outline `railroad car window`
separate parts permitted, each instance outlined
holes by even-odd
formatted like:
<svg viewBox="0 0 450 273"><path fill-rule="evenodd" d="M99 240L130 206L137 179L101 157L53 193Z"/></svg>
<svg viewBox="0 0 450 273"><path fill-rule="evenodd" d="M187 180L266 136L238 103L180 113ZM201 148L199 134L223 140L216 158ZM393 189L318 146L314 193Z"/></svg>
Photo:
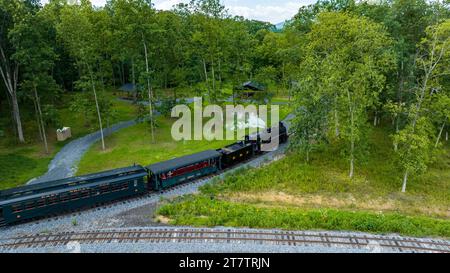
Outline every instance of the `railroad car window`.
<svg viewBox="0 0 450 273"><path fill-rule="evenodd" d="M45 199L43 198L41 199L39 199L36 204L36 207L44 207L45 205Z"/></svg>
<svg viewBox="0 0 450 273"><path fill-rule="evenodd" d="M50 205L54 204L58 202L58 200L56 196L51 196L47 198L47 204Z"/></svg>
<svg viewBox="0 0 450 273"><path fill-rule="evenodd" d="M178 176L192 172L205 168L211 166L210 161L208 160L202 162L178 169L172 172L169 172L166 174L168 178L170 178Z"/></svg>
<svg viewBox="0 0 450 273"><path fill-rule="evenodd" d="M29 202L28 201L25 205L25 210L30 210L34 208L35 206L35 202L33 201Z"/></svg>
<svg viewBox="0 0 450 273"><path fill-rule="evenodd" d="M110 189L107 185L103 185L101 186L96 188L98 192L102 193L100 194L106 193L110 191Z"/></svg>
<svg viewBox="0 0 450 273"><path fill-rule="evenodd" d="M60 201L62 202L66 202L70 200L70 198L69 194L65 193L62 193L60 196Z"/></svg>
<svg viewBox="0 0 450 273"><path fill-rule="evenodd" d="M15 213L17 212L21 212L22 210L22 205L20 204L16 204L18 205L14 205L11 207L13 212Z"/></svg>
<svg viewBox="0 0 450 273"><path fill-rule="evenodd" d="M73 192L70 194L70 199L72 200L76 200L80 199L79 194L79 192L77 191Z"/></svg>
<svg viewBox="0 0 450 273"><path fill-rule="evenodd" d="M85 189L83 190L82 190L80 194L81 198L85 198L89 197L89 190Z"/></svg>

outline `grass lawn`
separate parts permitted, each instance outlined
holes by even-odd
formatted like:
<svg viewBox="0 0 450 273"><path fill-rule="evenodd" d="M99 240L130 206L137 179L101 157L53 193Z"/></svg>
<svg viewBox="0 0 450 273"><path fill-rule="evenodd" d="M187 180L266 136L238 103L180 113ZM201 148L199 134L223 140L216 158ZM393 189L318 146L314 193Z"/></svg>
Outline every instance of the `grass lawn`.
<svg viewBox="0 0 450 273"><path fill-rule="evenodd" d="M208 141L204 140L200 141L184 141L177 142L172 139L171 132L172 123L177 119L158 117L158 127L155 133L155 143L151 143L151 138L150 129L148 124L139 124L120 131L106 138L106 143L107 149L102 151L100 143L96 143L85 155L82 159L78 167L77 175L86 174L128 166L135 164L147 165L210 149L217 149L237 141ZM290 112L290 107L286 105L280 106L280 119L284 119ZM204 118L204 124L210 119ZM270 123L270 114L268 118L268 123ZM249 131L252 132L257 129Z"/></svg>
<svg viewBox="0 0 450 273"><path fill-rule="evenodd" d="M158 127L155 132L155 143L151 142L150 126L146 123L142 123L120 131L106 138L106 142L107 150L102 152L100 143L95 144L86 154L82 159L79 165L78 173L79 175L128 166L135 164L147 165L210 149L218 149L234 141L182 141L176 142L172 139L171 130L173 119L165 118L158 118Z"/></svg>
<svg viewBox="0 0 450 273"><path fill-rule="evenodd" d="M402 176L401 172L395 168L392 158L392 149L389 138L383 128L376 128L371 132L369 149L370 153L366 162L357 162L355 179L348 179L348 164L336 150L336 146L314 153L311 163L305 164L303 157L294 153L288 155L283 159L261 168L241 171L213 184L203 187L200 194L178 199L168 203L159 210L159 214L166 220L173 224L187 225L214 226L219 225L269 228L350 230L384 233L394 232L409 235L429 235L450 237L450 148L448 143L445 151L430 168L427 173L418 177L411 177L405 194L400 193Z"/></svg>
<svg viewBox="0 0 450 273"><path fill-rule="evenodd" d="M23 119L23 125L25 132L26 144L18 144L13 135L12 132L6 131L5 137L0 138L0 190L22 185L33 178L42 175L47 171L49 163L57 152L66 144L72 140L98 130L97 123L86 127L83 119L81 115L72 112L67 108L58 109L63 126L72 127L72 138L64 142L56 142L56 128L47 128L50 154L45 154L43 144L39 141L38 136L37 128L33 119ZM121 121L130 120L135 117L135 107L128 103L114 100L112 105L116 110L116 114L114 119L109 122L112 124ZM64 94L62 105L68 105L72 97L72 94ZM6 113L0 120L0 128L5 127L8 122L8 116Z"/></svg>

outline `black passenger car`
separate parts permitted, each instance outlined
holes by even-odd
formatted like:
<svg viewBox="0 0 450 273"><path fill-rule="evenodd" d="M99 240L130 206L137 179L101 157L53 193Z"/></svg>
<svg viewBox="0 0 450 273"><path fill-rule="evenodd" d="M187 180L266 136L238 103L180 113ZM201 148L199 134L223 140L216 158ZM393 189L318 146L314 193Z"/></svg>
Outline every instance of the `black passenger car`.
<svg viewBox="0 0 450 273"><path fill-rule="evenodd" d="M149 171L149 189L154 190L160 190L197 178L209 175L217 172L221 169L221 164L220 162L222 154L217 151L212 150L208 150L199 153L177 158L171 160L150 165L146 167Z"/></svg>
<svg viewBox="0 0 450 273"><path fill-rule="evenodd" d="M2 224L9 224L33 218L55 214L91 206L119 199L141 194L146 192L146 182L147 172L141 165L88 175L76 177L55 181L39 184L31 185L0 192L0 215Z"/></svg>

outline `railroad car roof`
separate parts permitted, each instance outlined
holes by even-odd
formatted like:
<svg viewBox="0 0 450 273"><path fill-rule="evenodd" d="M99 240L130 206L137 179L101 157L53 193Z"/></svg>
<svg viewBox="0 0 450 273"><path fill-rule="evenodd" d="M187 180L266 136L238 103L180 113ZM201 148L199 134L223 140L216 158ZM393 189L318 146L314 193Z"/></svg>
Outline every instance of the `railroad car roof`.
<svg viewBox="0 0 450 273"><path fill-rule="evenodd" d="M127 167L91 174L82 176L74 177L58 180L28 185L0 191L0 199L4 199L10 196L18 194L22 194L27 192L31 192L39 190L43 190L48 188L52 188L78 182L87 181L98 179L105 177L118 176L125 173L136 172L146 173L146 171L140 164L135 166Z"/></svg>
<svg viewBox="0 0 450 273"><path fill-rule="evenodd" d="M150 165L145 168L149 169L153 174L159 174L168 171L174 170L182 167L187 166L206 160L219 157L222 155L218 151L212 150L208 150L202 152L182 157L179 157L171 160Z"/></svg>
<svg viewBox="0 0 450 273"><path fill-rule="evenodd" d="M253 145L249 143L247 144L246 144L243 142L238 142L233 144L232 144L225 147L221 149L219 149L228 154L231 153L241 150L248 147L249 146Z"/></svg>
<svg viewBox="0 0 450 273"><path fill-rule="evenodd" d="M92 187L107 183L104 181L99 181L94 183L70 186L66 188L57 189L50 191L33 194L22 196L15 197L7 200L0 200L0 207L10 204L19 203L25 201L34 199L51 195L54 195L66 192L68 192L88 187ZM128 180L144 177L148 173L142 174L144 173L138 173L127 176L118 177L106 182L108 183L121 182L119 181Z"/></svg>

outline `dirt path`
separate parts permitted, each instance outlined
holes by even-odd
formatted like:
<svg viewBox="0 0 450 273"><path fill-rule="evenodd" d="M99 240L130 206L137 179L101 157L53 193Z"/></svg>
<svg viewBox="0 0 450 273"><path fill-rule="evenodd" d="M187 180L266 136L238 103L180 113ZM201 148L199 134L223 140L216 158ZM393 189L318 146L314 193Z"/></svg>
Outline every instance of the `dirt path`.
<svg viewBox="0 0 450 273"><path fill-rule="evenodd" d="M72 141L63 147L56 155L50 163L47 173L37 178L31 180L26 184L32 184L67 178L75 175L78 164L82 157L94 143L101 139L100 131L98 131ZM133 120L118 123L104 130L104 137L108 136L122 129L135 125L137 122Z"/></svg>

